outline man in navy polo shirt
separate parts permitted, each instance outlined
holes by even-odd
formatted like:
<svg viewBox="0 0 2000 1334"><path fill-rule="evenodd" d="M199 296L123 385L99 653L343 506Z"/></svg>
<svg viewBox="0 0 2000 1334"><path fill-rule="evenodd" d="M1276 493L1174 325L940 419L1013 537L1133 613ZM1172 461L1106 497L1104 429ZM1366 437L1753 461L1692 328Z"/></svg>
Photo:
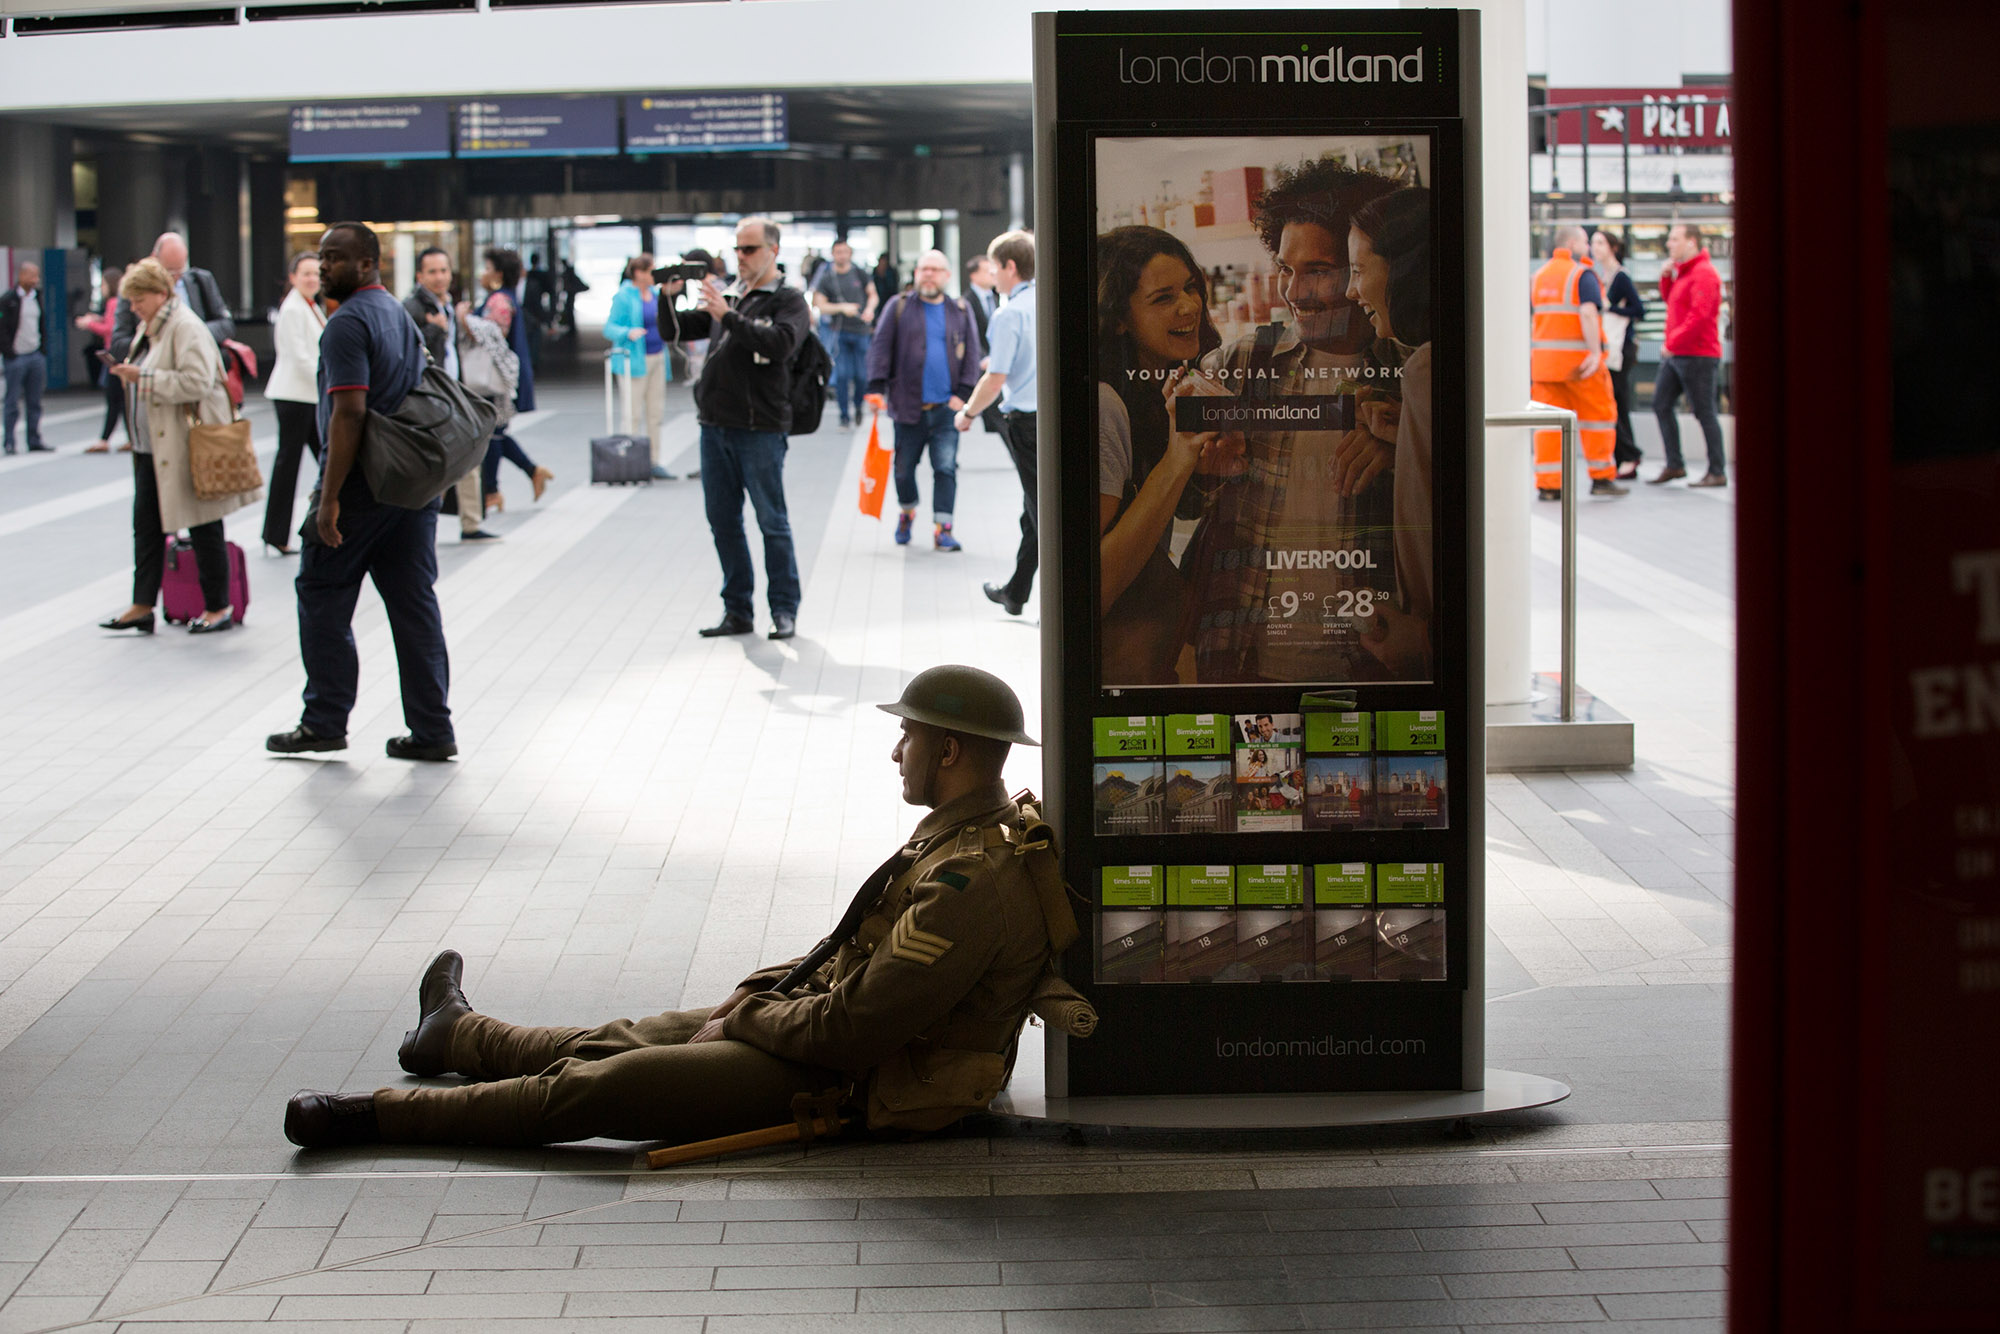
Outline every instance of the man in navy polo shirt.
<svg viewBox="0 0 2000 1334"><path fill-rule="evenodd" d="M303 548L296 584L302 656L307 678L300 726L267 739L267 749L280 753L345 750L348 717L358 692L359 663L350 622L364 576L372 579L384 604L396 650L408 735L389 739L385 751L393 758L444 761L458 753L447 702L449 666L440 612L435 594L437 499L418 511L376 502L358 465L367 411L392 412L418 383L426 362L420 334L407 311L379 282L380 248L376 234L364 224L347 222L330 227L320 243L321 292L338 306L320 337L318 421L325 447L311 514L301 532Z"/></svg>

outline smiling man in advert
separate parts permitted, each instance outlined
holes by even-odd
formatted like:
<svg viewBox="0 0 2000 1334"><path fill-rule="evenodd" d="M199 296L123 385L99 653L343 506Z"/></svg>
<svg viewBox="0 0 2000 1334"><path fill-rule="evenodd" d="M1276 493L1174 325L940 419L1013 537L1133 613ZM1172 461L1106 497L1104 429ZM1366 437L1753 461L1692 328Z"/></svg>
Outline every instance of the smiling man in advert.
<svg viewBox="0 0 2000 1334"><path fill-rule="evenodd" d="M1347 297L1349 220L1356 210L1399 186L1389 174L1355 169L1333 143L1313 143L1321 156L1279 169L1251 219L1275 273L1249 275L1251 325L1202 360L1194 393L1231 395L1201 399L1204 425L1240 434L1243 452L1237 472L1198 479L1202 520L1181 562L1196 605L1193 633L1197 681L1303 682L1375 679L1381 667L1360 643L1377 608L1394 596L1392 476L1396 416L1401 400L1398 359Z"/></svg>

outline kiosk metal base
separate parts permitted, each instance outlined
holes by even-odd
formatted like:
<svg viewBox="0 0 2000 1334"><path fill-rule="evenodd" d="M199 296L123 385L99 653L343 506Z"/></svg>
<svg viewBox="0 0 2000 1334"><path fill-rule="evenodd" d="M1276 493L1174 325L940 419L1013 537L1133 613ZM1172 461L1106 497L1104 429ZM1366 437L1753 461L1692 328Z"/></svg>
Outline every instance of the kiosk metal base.
<svg viewBox="0 0 2000 1334"><path fill-rule="evenodd" d="M1632 769L1635 759L1635 728L1631 721L1579 685L1576 692L1576 719L1565 723L1560 716L1560 679L1553 674L1539 673L1535 676L1530 703L1489 707L1486 711L1487 771L1512 772L1572 768Z"/></svg>
<svg viewBox="0 0 2000 1334"><path fill-rule="evenodd" d="M1045 1093L1043 1028L1031 1026L1023 1030L1012 1082L991 1104L992 1112L1027 1119L1079 1125L1164 1129L1243 1130L1401 1124L1452 1120L1542 1106L1568 1098L1570 1086L1546 1077L1490 1068L1485 1071L1485 1088L1477 1091L1408 1091L1394 1092L1051 1097Z"/></svg>

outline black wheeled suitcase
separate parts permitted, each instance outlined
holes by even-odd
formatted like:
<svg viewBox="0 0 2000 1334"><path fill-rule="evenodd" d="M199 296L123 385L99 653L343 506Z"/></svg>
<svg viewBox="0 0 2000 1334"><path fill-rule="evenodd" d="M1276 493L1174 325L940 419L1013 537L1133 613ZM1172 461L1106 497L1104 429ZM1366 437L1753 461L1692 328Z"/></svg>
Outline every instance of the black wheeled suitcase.
<svg viewBox="0 0 2000 1334"><path fill-rule="evenodd" d="M605 364L605 392L606 434L590 440L591 482L617 485L643 483L650 485L652 474L650 438L633 433L632 396L628 377L615 375L608 354ZM624 433L619 433L614 423L614 398L618 388L615 381L623 381Z"/></svg>

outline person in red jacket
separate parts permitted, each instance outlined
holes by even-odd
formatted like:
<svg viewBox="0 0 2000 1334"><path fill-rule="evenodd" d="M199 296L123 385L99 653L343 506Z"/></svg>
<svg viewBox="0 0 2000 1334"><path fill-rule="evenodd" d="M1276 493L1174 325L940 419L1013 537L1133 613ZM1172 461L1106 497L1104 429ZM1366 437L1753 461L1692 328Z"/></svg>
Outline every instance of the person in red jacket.
<svg viewBox="0 0 2000 1334"><path fill-rule="evenodd" d="M1676 410L1683 391L1705 438L1707 453L1706 475L1688 485L1695 487L1722 487L1728 485L1722 432L1716 405L1716 385L1721 357L1719 322L1721 282L1704 246L1698 225L1678 222L1670 229L1667 246L1670 263L1661 273L1660 288L1668 310L1663 355L1655 383L1654 410L1663 440L1667 463L1650 484L1658 485L1686 476Z"/></svg>

